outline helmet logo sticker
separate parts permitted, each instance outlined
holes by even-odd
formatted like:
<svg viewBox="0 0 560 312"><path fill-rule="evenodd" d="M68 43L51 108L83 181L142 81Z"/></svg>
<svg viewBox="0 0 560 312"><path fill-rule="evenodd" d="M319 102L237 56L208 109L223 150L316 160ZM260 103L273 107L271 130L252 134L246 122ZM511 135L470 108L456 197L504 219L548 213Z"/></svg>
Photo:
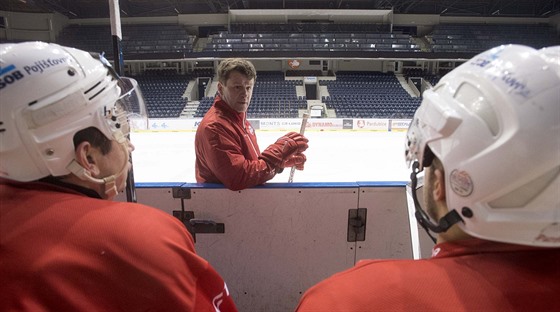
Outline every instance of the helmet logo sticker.
<svg viewBox="0 0 560 312"><path fill-rule="evenodd" d="M512 93L517 94L525 98L527 98L531 96L531 90L530 90L525 82L523 82L521 78L517 78L515 77L515 73L505 72L504 72L502 77L501 79L504 84L508 87L508 92Z"/></svg>
<svg viewBox="0 0 560 312"><path fill-rule="evenodd" d="M68 59L68 57L61 57L63 58L53 59L48 58L50 59L36 61L33 65L23 66L24 70L30 75L34 73L43 73L44 70L50 67L66 63Z"/></svg>
<svg viewBox="0 0 560 312"><path fill-rule="evenodd" d="M70 58L66 57L55 59L46 59L35 61L33 65L29 65L23 66L23 70L26 72L27 76L32 75L37 73L41 74L47 69L61 64L65 64ZM22 71L18 70L14 64L12 64L5 67L0 67L0 90L7 86L26 77L26 75L22 73Z"/></svg>
<svg viewBox="0 0 560 312"><path fill-rule="evenodd" d="M465 171L455 169L451 172L450 177L450 185L452 190L459 196L464 197L471 195L473 191L473 183L471 178L469 174Z"/></svg>
<svg viewBox="0 0 560 312"><path fill-rule="evenodd" d="M0 90L7 86L8 85L13 83L23 78L25 76L18 70L16 70L16 66L14 64L4 67L0 67Z"/></svg>
<svg viewBox="0 0 560 312"><path fill-rule="evenodd" d="M560 223L556 222L555 222L548 225L540 231L539 236L535 237L535 241L539 242L550 243L559 243L560 241Z"/></svg>
<svg viewBox="0 0 560 312"><path fill-rule="evenodd" d="M469 64L484 69L486 74L490 76L492 81L500 82L500 86L505 89L506 92L518 95L523 98L527 98L532 95L532 91L522 77L517 77L516 73L512 72L504 67L504 66L500 61L501 53L504 49L504 47L500 47L492 50L493 52L480 55L478 58L472 60Z"/></svg>
<svg viewBox="0 0 560 312"><path fill-rule="evenodd" d="M5 67L1 67L0 65L0 75L2 75L15 69L15 65L11 64L13 65L9 65Z"/></svg>

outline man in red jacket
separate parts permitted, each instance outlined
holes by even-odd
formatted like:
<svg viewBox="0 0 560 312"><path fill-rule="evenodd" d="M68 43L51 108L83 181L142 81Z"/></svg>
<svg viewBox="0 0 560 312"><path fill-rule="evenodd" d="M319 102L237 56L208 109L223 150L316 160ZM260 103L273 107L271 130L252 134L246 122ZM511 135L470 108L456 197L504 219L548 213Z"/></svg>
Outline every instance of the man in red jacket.
<svg viewBox="0 0 560 312"><path fill-rule="evenodd" d="M133 115L133 107L142 108L144 103L134 80L117 76L102 57L75 49L39 42L0 45L0 100L0 286L0 311L237 311L227 287L218 273L203 259L195 253L193 241L185 226L175 218L159 210L139 204L110 201L114 196L125 188L127 173L131 166L129 155L134 148L127 138L132 121L138 126L143 119Z"/></svg>
<svg viewBox="0 0 560 312"><path fill-rule="evenodd" d="M254 130L246 118L246 112L250 103L256 76L256 71L252 63L243 59L224 59L218 66L218 92L213 105L205 115L198 127L195 139L196 163L195 168L196 180L200 183L220 183L232 190L239 190L262 184L271 179L285 168L294 166L302 171L306 159L303 153L307 148L307 138L295 132L291 132L280 138L261 153L259 148Z"/></svg>
<svg viewBox="0 0 560 312"><path fill-rule="evenodd" d="M476 56L445 76L433 89L423 92L423 102L415 114L407 134L406 160L413 163L412 194L419 224L438 234L431 259L413 260L362 260L354 267L324 280L305 292L296 311L560 311L560 127L560 46L538 50L523 46L510 45L497 47ZM417 175L425 168L423 193L426 211L422 209L416 195Z"/></svg>

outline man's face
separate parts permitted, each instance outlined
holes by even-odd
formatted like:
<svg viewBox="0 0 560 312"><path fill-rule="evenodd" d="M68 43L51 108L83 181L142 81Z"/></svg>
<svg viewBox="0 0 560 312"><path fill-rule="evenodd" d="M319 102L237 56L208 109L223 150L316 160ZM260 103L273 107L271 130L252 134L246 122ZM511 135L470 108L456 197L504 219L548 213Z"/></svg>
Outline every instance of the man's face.
<svg viewBox="0 0 560 312"><path fill-rule="evenodd" d="M423 168L425 172L424 176L423 197L424 205L424 209L433 220L439 221L436 212L436 205L435 200L433 196L433 189L434 189L433 185L435 177L432 171L433 170L432 166Z"/></svg>
<svg viewBox="0 0 560 312"><path fill-rule="evenodd" d="M99 177L107 177L112 175L116 175L116 186L119 193L124 191L126 186L127 175L131 167L130 158L130 153L135 149L128 139L125 143L121 144L114 140L111 140L112 147L110 152L102 156L98 164L100 171Z"/></svg>
<svg viewBox="0 0 560 312"><path fill-rule="evenodd" d="M249 79L244 75L236 71L230 73L228 80L223 85L220 81L218 84L218 90L220 94L222 99L233 109L238 112L246 112L250 103L252 95L254 84L255 83L254 79Z"/></svg>

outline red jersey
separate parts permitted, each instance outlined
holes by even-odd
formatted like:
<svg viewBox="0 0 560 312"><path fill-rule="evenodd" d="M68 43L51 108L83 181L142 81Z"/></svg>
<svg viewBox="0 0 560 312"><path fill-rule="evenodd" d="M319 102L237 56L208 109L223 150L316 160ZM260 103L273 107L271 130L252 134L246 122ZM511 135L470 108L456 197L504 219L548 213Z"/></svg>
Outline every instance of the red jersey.
<svg viewBox="0 0 560 312"><path fill-rule="evenodd" d="M276 173L275 169L260 158L260 152L254 130L246 118L246 113L236 112L217 95L213 105L208 111L197 128L195 139L196 162L195 166L196 180L200 183L220 183L232 190L239 190L262 184L274 177Z"/></svg>
<svg viewBox="0 0 560 312"><path fill-rule="evenodd" d="M474 239L438 244L433 249L434 256L430 259L416 260L361 260L355 267L334 275L311 288L301 298L297 311L445 311L560 311L560 248L549 249L499 243Z"/></svg>
<svg viewBox="0 0 560 312"><path fill-rule="evenodd" d="M85 195L96 196L95 192L72 185L54 185L42 182L20 183L0 179L0 311L237 311L224 282L210 264L195 253L192 237L180 221L162 211L136 203L116 202L93 198Z"/></svg>

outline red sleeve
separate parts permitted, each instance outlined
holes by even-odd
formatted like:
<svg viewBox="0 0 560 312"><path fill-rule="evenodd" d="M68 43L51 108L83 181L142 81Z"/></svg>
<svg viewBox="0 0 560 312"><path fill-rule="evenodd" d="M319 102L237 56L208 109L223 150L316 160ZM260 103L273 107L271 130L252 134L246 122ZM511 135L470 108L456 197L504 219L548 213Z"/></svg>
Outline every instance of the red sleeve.
<svg viewBox="0 0 560 312"><path fill-rule="evenodd" d="M196 254L192 238L181 221L162 211L136 203L116 202L92 198L70 191L65 192L53 187L42 187L40 183L35 183L29 188L0 188L2 194L1 221L2 248L12 252L2 253L0 272L0 284L10 286L0 292L0 310L59 311L190 311L215 312L217 306L222 311L236 311L223 280L207 261ZM6 196L6 190L13 194Z"/></svg>
<svg viewBox="0 0 560 312"><path fill-rule="evenodd" d="M244 155L253 151L244 151L242 147L245 142L242 142L243 138L233 130L227 128L219 123L212 123L203 128L199 128L200 136L197 142L197 158L202 158L206 166L217 179L219 181L206 181L209 182L219 182L225 185L228 189L235 190L240 190L262 184L273 178L276 173L274 169L261 159L250 160ZM248 148L255 148L254 154L259 154L257 146L249 146L253 144L248 137L247 140Z"/></svg>
<svg viewBox="0 0 560 312"><path fill-rule="evenodd" d="M130 207L131 203L123 203L119 213L129 211L127 215L118 221L118 231L114 231L111 241L104 242L114 254L105 260L113 263L106 266L115 269L113 273L115 279L114 284L126 284L132 294L144 294L143 298L137 298L133 301L140 307L149 307L151 302L158 302L158 311L218 311L214 309L219 305L220 311L237 311L235 305L227 293L224 280L207 261L196 254L193 241L185 226L177 219L161 211L138 204L133 204L137 207Z"/></svg>

